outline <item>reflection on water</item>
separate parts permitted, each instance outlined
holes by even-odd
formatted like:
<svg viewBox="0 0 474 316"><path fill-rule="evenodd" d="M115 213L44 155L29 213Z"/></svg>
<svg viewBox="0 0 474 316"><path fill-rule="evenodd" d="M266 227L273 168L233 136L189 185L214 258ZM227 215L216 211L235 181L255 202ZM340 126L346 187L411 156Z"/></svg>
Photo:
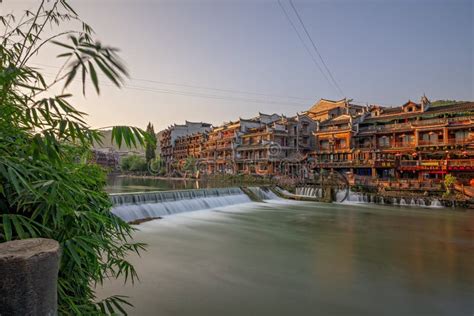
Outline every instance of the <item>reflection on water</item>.
<svg viewBox="0 0 474 316"><path fill-rule="evenodd" d="M109 193L136 192L172 190L193 189L235 186L235 184L229 183L200 181L192 179L185 180L185 179L148 178L120 176L110 176L107 180L107 184L106 191Z"/></svg>
<svg viewBox="0 0 474 316"><path fill-rule="evenodd" d="M115 294L129 295L136 308L130 310L133 315L403 315L472 315L474 311L474 214L467 212L394 208L376 205L361 206L308 203L255 203L211 211L186 213L143 224L135 236L136 240L149 243L148 251L140 257L130 257L141 277L141 282L132 286L114 280L99 291L101 296Z"/></svg>

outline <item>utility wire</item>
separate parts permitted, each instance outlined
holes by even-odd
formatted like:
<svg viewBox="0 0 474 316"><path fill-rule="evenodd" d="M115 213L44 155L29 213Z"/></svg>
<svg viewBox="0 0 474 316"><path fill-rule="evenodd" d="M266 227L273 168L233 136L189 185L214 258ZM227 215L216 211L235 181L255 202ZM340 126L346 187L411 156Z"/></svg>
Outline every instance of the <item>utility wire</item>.
<svg viewBox="0 0 474 316"><path fill-rule="evenodd" d="M289 2L295 13L307 36L312 44L312 46L316 52L325 68L326 69L334 84L337 88L341 94L341 96L345 96L342 90L329 69L322 56L316 46L307 29L298 12L292 1L293 0L289 0Z"/></svg>
<svg viewBox="0 0 474 316"><path fill-rule="evenodd" d="M304 104L292 102L283 102L280 100L276 101L272 100L251 99L245 97L206 94L202 92L186 91L164 89L137 85L124 85L125 89L156 93L172 94L186 96L233 101L242 101L246 102L270 104L287 105L303 107L308 105ZM355 99L354 102L380 105L388 107L394 106L378 102L370 101L364 101ZM101 86L111 87L115 87L117 86L102 81ZM56 66L34 63L34 64L51 68L61 68ZM218 91L222 90L235 92L238 90L232 90L213 88L205 88ZM44 75L51 77L55 77L56 73L44 72ZM108 80L108 78L98 74L99 78L104 80ZM191 85L179 84L173 84L169 83L167 84L181 86L189 86ZM72 82L79 83L83 83L77 78ZM256 94L264 96L273 96L271 95L255 93ZM301 98L303 101L312 99ZM156 81L150 80L152 82ZM281 96L282 98L286 97Z"/></svg>
<svg viewBox="0 0 474 316"><path fill-rule="evenodd" d="M310 49L306 43L303 39L295 25L291 19L288 13L284 7L281 2L281 0L278 0L278 3L284 14L287 20L295 32L309 55L314 63L326 80L330 86L331 86L337 90L337 89L334 85L330 80L317 61Z"/></svg>
<svg viewBox="0 0 474 316"><path fill-rule="evenodd" d="M282 99L292 99L302 101L313 101L313 98L305 98L293 96L274 95L270 94L261 93L255 92L251 92L240 90L226 89L193 85L181 83L169 82L159 81L148 79L144 79L131 77L130 80L133 81L139 81L144 82L155 83L163 85L178 86L191 88L196 89L207 90L219 92L223 92L237 94L244 94ZM52 68L59 68L61 67L37 63L33 63L36 65Z"/></svg>
<svg viewBox="0 0 474 316"><path fill-rule="evenodd" d="M170 94L174 95L196 97L219 100L230 101L236 101L253 103L262 104L272 104L279 105L304 107L308 104L303 104L270 100L254 99L240 97L220 95L215 95L189 91L185 91L164 89L155 88L142 86L138 86L124 85L122 89L141 91L155 93L166 94ZM101 83L101 85L109 87L116 87L113 85L105 83ZM75 83L82 83L79 78L76 78L72 81ZM52 73L43 73L46 75L52 77L56 76Z"/></svg>

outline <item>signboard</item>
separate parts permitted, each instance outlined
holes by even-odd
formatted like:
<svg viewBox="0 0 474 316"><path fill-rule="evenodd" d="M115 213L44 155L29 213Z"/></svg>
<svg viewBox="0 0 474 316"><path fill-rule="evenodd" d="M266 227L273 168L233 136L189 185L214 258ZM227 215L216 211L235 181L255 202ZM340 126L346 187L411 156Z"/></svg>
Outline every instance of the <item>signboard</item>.
<svg viewBox="0 0 474 316"><path fill-rule="evenodd" d="M437 161L422 161L420 165L426 167L437 167L439 166L439 162Z"/></svg>

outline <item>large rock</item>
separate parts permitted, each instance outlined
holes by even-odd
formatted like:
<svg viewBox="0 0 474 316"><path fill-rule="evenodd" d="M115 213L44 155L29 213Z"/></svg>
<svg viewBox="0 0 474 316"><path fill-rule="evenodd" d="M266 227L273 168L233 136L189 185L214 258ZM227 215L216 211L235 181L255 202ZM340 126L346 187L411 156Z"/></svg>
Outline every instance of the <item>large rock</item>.
<svg viewBox="0 0 474 316"><path fill-rule="evenodd" d="M37 238L0 243L0 316L29 315L57 315L57 283L59 264L60 247L56 240Z"/></svg>

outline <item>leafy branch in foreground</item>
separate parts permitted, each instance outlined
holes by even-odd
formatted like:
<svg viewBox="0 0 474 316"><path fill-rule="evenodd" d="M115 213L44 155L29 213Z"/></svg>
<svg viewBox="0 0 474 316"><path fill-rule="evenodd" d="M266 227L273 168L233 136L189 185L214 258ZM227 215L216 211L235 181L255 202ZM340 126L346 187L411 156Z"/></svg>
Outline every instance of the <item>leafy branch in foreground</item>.
<svg viewBox="0 0 474 316"><path fill-rule="evenodd" d="M0 242L35 237L51 238L59 241L62 248L58 289L59 313L80 315L125 313L123 306L129 304L122 296L114 296L98 302L94 288L106 279L122 277L133 282L137 277L136 271L126 258L130 252L138 253L145 248L143 244L130 242L133 228L110 212L111 204L104 190L105 174L100 167L86 163L93 143L99 143L103 140L100 130L90 128L85 121L86 114L76 109L71 102L71 94L67 91L73 81L80 78L83 94L86 94L86 82L90 80L96 92L100 93L99 74L103 75L119 88L128 72L114 49L94 40L92 27L82 21L66 0L42 1L35 11L25 11L19 19L13 14L0 16L0 22L4 29L0 34L0 70ZM65 51L57 57L65 61L53 80L47 80L37 68L28 66L32 57L41 53L42 48L51 44ZM143 145L147 134L138 127L112 126L112 139L120 146L123 142L128 146ZM56 28L65 29L75 24L72 30L49 34ZM54 94L58 86L62 90L61 94Z"/></svg>

